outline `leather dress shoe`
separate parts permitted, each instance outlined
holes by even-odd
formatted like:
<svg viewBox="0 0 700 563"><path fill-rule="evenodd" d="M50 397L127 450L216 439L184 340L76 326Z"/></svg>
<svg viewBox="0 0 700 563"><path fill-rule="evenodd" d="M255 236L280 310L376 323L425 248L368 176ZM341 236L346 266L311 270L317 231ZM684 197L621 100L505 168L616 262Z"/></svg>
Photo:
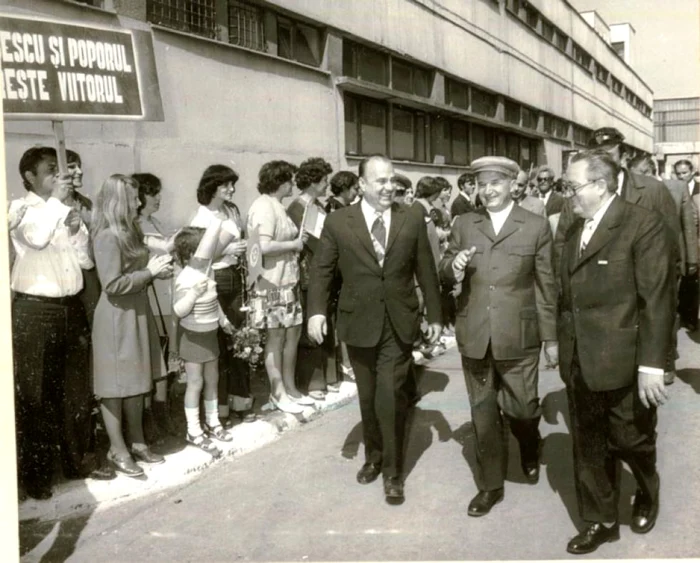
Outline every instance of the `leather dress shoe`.
<svg viewBox="0 0 700 563"><path fill-rule="evenodd" d="M116 471L124 474L130 477L137 477L143 475L144 473L143 469L137 465L131 456L120 457L111 451L107 453L107 461L113 466Z"/></svg>
<svg viewBox="0 0 700 563"><path fill-rule="evenodd" d="M656 501L649 499L642 491L638 489L635 495L632 520L630 528L634 533L645 534L652 530L656 522L659 511L659 500L657 491Z"/></svg>
<svg viewBox="0 0 700 563"><path fill-rule="evenodd" d="M540 468L538 460L533 462L523 462L522 467L523 472L526 479L528 483L533 484L538 483L540 475Z"/></svg>
<svg viewBox="0 0 700 563"><path fill-rule="evenodd" d="M586 529L570 540L567 546L567 551L572 554L586 554L594 551L604 543L617 541L620 537L619 530L619 525L615 523L612 527L607 527L601 523L593 523Z"/></svg>
<svg viewBox="0 0 700 563"><path fill-rule="evenodd" d="M468 508L468 515L474 517L479 517L488 514L494 505L502 501L504 497L504 489L502 488L490 491L480 491L471 501Z"/></svg>
<svg viewBox="0 0 700 563"><path fill-rule="evenodd" d="M386 502L391 505L400 505L405 501L403 483L399 477L389 477L384 479L384 493Z"/></svg>
<svg viewBox="0 0 700 563"><path fill-rule="evenodd" d="M357 479L358 483L363 484L367 484L371 483L376 480L381 472L381 464L376 463L366 462L361 468L357 474Z"/></svg>
<svg viewBox="0 0 700 563"><path fill-rule="evenodd" d="M146 447L147 448L132 448L131 450L132 456L136 459L145 463L154 464L159 464L165 461L165 457L152 451L150 448Z"/></svg>

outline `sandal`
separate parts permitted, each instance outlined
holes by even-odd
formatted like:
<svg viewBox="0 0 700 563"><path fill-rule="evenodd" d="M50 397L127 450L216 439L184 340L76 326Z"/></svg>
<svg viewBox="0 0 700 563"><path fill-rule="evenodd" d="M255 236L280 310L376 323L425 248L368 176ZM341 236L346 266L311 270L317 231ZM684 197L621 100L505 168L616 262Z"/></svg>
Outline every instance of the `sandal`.
<svg viewBox="0 0 700 563"><path fill-rule="evenodd" d="M208 435L214 438L219 441L224 442L230 442L233 440L233 436L224 429L222 425L218 425L213 427L208 425L209 424L204 424L203 428Z"/></svg>
<svg viewBox="0 0 700 563"><path fill-rule="evenodd" d="M188 433L186 435L186 441L191 444L199 448L208 453L214 457L219 457L221 454L221 452L213 442L203 433L197 436L193 436Z"/></svg>
<svg viewBox="0 0 700 563"><path fill-rule="evenodd" d="M317 390L313 390L315 391L310 391L308 392L308 396L317 401L325 400L326 393L325 391Z"/></svg>
<svg viewBox="0 0 700 563"><path fill-rule="evenodd" d="M338 383L327 384L327 391L330 393L339 393L340 389L340 384Z"/></svg>

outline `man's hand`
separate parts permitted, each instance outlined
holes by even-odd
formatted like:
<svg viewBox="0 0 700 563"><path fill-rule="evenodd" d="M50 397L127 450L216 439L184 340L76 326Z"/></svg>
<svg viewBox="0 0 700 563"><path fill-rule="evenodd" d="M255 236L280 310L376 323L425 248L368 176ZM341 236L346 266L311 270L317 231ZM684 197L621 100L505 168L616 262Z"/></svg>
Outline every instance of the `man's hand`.
<svg viewBox="0 0 700 563"><path fill-rule="evenodd" d="M657 407L663 405L668 399L668 394L664 386L663 374L656 375L644 372L640 370L638 373L638 390L640 398L644 406L648 408L652 405Z"/></svg>
<svg viewBox="0 0 700 563"><path fill-rule="evenodd" d="M317 344L322 344L327 332L327 323L325 315L314 315L307 321L307 332L310 338Z"/></svg>
<svg viewBox="0 0 700 563"><path fill-rule="evenodd" d="M442 325L439 323L433 323L428 326L425 336L429 344L435 344L438 340L441 334L442 330Z"/></svg>
<svg viewBox="0 0 700 563"><path fill-rule="evenodd" d="M558 365L558 343L555 341L546 341L544 346L545 362L545 367L548 369L555 369Z"/></svg>
<svg viewBox="0 0 700 563"><path fill-rule="evenodd" d="M54 177L53 188L51 196L62 202L68 197L72 190L72 174L56 174Z"/></svg>
<svg viewBox="0 0 700 563"><path fill-rule="evenodd" d="M233 335L235 330L233 325L227 318L224 323L221 327L224 333L228 335Z"/></svg>
<svg viewBox="0 0 700 563"><path fill-rule="evenodd" d="M77 234L79 230L81 222L81 218L79 212L72 208L67 215L64 221L65 226L69 229L70 235L72 236Z"/></svg>
<svg viewBox="0 0 700 563"><path fill-rule="evenodd" d="M693 276L697 274L698 270L698 264L694 263L687 263L687 275L689 276Z"/></svg>
<svg viewBox="0 0 700 563"><path fill-rule="evenodd" d="M476 249L473 245L470 249L460 251L456 256L453 261L453 269L457 271L463 271L467 267L476 251Z"/></svg>

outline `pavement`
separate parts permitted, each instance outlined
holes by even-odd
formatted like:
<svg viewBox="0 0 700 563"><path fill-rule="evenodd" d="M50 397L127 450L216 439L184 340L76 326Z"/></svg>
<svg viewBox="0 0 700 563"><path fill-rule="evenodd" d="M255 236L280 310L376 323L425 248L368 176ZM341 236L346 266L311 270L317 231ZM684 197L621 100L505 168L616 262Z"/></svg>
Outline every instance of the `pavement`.
<svg viewBox="0 0 700 563"><path fill-rule="evenodd" d="M135 479L120 474L114 480L104 481L90 479L61 481L54 485L52 498L44 501L28 498L19 504L19 522L53 521L96 510L107 510L118 504L179 487L199 478L211 467L242 456L274 442L287 433L353 401L357 394L356 384L350 381L342 381L339 393L327 393L326 399L306 408L302 414L295 415L275 410L269 403L260 405L258 421L250 423L240 423L229 430L234 439L229 443L216 442L223 455L216 459L205 452L180 440L171 439L165 448L156 446L153 450L164 455L167 462L158 465L140 464L144 469L145 475ZM418 352L413 352L416 365L422 365L430 361ZM445 349L453 348L455 343L454 337L442 337Z"/></svg>
<svg viewBox="0 0 700 563"><path fill-rule="evenodd" d="M635 482L627 467L621 471L620 508L621 538L586 556L572 556L564 548L581 524L576 503L569 418L564 387L557 371L541 369L539 384L543 413L540 429L544 438L539 483L528 485L521 472L516 441L511 436L505 498L486 518L469 518L466 506L477 491L474 433L459 353L454 347L417 370L421 400L411 414L404 466L407 501L399 507L385 504L381 479L369 485L358 485L355 475L364 460L360 417L356 403L326 411L312 421L282 432L271 444L214 463L181 486L172 485L154 494L131 496L129 502L106 502L56 521L24 521L19 524L22 561L293 561L506 560L698 558L700 547L694 516L700 500L700 435L696 430L700 424L700 333L679 332L678 378L668 390L670 401L659 410L658 439L658 467L661 477L661 512L653 532L639 536L629 530Z"/></svg>

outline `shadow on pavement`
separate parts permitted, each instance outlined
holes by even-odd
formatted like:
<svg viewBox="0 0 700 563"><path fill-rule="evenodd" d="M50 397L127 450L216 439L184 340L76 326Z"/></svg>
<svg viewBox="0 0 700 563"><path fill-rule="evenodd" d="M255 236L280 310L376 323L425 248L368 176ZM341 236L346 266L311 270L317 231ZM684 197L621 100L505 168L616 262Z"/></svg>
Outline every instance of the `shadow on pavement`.
<svg viewBox="0 0 700 563"><path fill-rule="evenodd" d="M549 393L542 401L543 416L549 425L557 425L561 413L567 432L551 433L545 437L540 463L546 466L546 473L549 484L553 491L559 494L572 522L577 529L582 529L584 523L579 514L577 496L574 478L572 438L570 432L571 426L565 389ZM636 490L636 481L626 465L618 462L619 522L623 525L629 525L631 521L633 496Z"/></svg>
<svg viewBox="0 0 700 563"><path fill-rule="evenodd" d="M93 512L91 510L78 516L60 521L45 521L31 520L21 521L19 529L20 549L20 554L22 562L43 562L50 563L66 561L75 551L77 543Z"/></svg>
<svg viewBox="0 0 700 563"><path fill-rule="evenodd" d="M449 378L445 373L428 369L423 366L415 366L418 390L421 397L424 397L429 394L432 393L444 392L449 382Z"/></svg>
<svg viewBox="0 0 700 563"><path fill-rule="evenodd" d="M406 479L415 467L421 457L433 443L433 427L436 432L440 442L448 442L452 436L452 431L442 412L435 410L426 410L416 407L409 411L407 423L407 432L403 474Z"/></svg>
<svg viewBox="0 0 700 563"><path fill-rule="evenodd" d="M677 375L680 380L689 385L690 385L697 394L700 394L700 369L685 368L677 371Z"/></svg>

